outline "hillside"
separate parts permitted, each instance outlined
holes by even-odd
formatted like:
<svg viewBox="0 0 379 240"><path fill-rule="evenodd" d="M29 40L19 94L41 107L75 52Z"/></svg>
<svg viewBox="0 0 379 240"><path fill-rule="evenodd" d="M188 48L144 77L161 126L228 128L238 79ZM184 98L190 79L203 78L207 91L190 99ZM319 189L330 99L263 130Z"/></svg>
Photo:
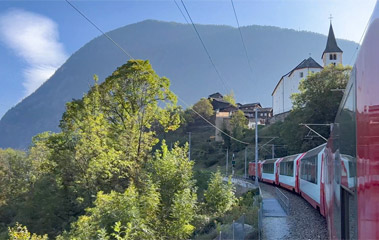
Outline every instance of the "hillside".
<svg viewBox="0 0 379 240"><path fill-rule="evenodd" d="M271 106L271 93L280 77L294 67L311 53L314 59L321 63L321 55L326 43L326 36L309 32L291 30L265 26L250 26L242 28L254 73L252 77L246 61L239 34L237 29L229 26L199 25L198 28L217 66L228 85L232 86L238 102L261 102L263 106ZM26 149L30 143L32 136L43 131L59 131L58 125L67 101L81 97L88 89L92 81L93 73L98 75L101 82L119 66L128 61L124 55L102 35L89 42L75 53L58 69L54 75L35 92L6 113L0 121L0 148L12 147L19 149ZM158 74L170 78L173 91L188 103L193 103L200 98L217 91L225 92L200 43L190 25L148 20L139 23L133 24L112 31L108 34L136 58L149 59ZM344 64L348 64L356 46L355 42L339 40L338 44L344 52Z"/></svg>

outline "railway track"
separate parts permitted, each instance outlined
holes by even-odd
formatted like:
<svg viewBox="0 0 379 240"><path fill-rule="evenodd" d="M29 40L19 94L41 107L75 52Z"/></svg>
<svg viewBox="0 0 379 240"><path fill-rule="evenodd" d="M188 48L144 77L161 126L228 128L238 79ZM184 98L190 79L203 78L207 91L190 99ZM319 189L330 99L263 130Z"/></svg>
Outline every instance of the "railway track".
<svg viewBox="0 0 379 240"><path fill-rule="evenodd" d="M284 189L280 189L283 193L289 200L289 210L287 218L287 225L288 229L286 235L281 239L328 239L327 223L324 217L314 208L307 202L297 194L290 192ZM263 195L275 196L275 186L270 184L260 182L260 185ZM281 227L279 226L272 226L275 227Z"/></svg>

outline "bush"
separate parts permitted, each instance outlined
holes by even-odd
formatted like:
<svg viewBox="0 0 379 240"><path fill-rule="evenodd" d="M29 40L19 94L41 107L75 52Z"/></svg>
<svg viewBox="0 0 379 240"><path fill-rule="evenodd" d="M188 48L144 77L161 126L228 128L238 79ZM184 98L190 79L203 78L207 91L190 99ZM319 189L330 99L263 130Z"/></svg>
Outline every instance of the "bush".
<svg viewBox="0 0 379 240"><path fill-rule="evenodd" d="M206 209L209 214L217 216L221 215L230 209L236 203L236 199L234 195L235 189L231 182L230 177L228 183L224 183L223 178L219 170L215 173L213 173L207 189L204 194L205 200L205 205Z"/></svg>

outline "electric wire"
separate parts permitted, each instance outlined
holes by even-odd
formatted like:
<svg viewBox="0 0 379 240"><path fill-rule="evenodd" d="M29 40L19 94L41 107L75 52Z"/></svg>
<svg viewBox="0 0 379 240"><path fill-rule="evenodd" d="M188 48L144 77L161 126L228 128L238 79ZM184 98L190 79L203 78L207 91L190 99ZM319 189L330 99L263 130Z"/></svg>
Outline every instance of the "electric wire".
<svg viewBox="0 0 379 240"><path fill-rule="evenodd" d="M186 17L185 16L185 15L180 7L176 1L177 0L174 0L174 2L178 9L181 13L181 14L187 23L188 25L189 23Z"/></svg>
<svg viewBox="0 0 379 240"><path fill-rule="evenodd" d="M233 9L234 14L237 24L237 25L241 39L243 46L247 61L247 63L250 69L251 73L252 74L253 74L253 70L251 64L250 64L251 62L249 57L248 54L246 46L242 33L239 22L237 14L235 8L233 0L231 0L231 2Z"/></svg>
<svg viewBox="0 0 379 240"><path fill-rule="evenodd" d="M217 72L218 77L223 85L224 89L225 87L226 92L228 92L228 88L226 83L223 79L212 58L202 38L195 25L183 0L181 0L181 2L187 14L194 29L205 51L212 65L215 70L216 74Z"/></svg>
<svg viewBox="0 0 379 240"><path fill-rule="evenodd" d="M133 60L135 60L135 58L124 50L122 47L109 36L107 35L94 23L82 12L79 9L69 2L69 0L65 0L69 5L81 15L90 23L97 29L102 33L107 36L108 39L120 49L129 57ZM228 134L213 124L203 116L195 110L194 109L190 107L190 105L177 95L177 98L185 105L189 108L196 114L213 127L219 131L226 136L233 140L246 145L249 145L250 143L245 142L238 139ZM139 64L138 61L137 64Z"/></svg>
<svg viewBox="0 0 379 240"><path fill-rule="evenodd" d="M196 114L209 124L222 133L232 139L240 143L247 145L251 144L246 142L245 142L233 137L234 136L232 136L228 134L224 131L219 128L213 124L203 116L195 110L193 108L192 109L188 103L187 103L182 99L178 96L177 96L180 101L185 105L188 107Z"/></svg>
<svg viewBox="0 0 379 240"><path fill-rule="evenodd" d="M104 32L93 22L83 13L70 2L68 0L64 0L74 9L82 16L92 25L100 32L104 35L123 52L129 57L133 59L133 57L124 49L116 42L106 33Z"/></svg>

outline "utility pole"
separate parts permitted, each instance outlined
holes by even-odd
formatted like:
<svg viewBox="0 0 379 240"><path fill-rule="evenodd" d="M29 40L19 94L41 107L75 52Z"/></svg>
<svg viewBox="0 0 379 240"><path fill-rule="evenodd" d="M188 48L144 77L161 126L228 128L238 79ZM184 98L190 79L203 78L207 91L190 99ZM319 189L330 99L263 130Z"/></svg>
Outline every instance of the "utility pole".
<svg viewBox="0 0 379 240"><path fill-rule="evenodd" d="M190 162L191 160L191 132L189 132L189 149L188 156Z"/></svg>
<svg viewBox="0 0 379 240"><path fill-rule="evenodd" d="M245 147L245 169L244 167L245 171L244 174L245 172L244 176L246 180L247 178L247 147Z"/></svg>
<svg viewBox="0 0 379 240"><path fill-rule="evenodd" d="M276 158L275 157L275 146L276 145L272 144L272 159Z"/></svg>
<svg viewBox="0 0 379 240"><path fill-rule="evenodd" d="M235 161L235 155L233 152L232 157L232 176L234 176Z"/></svg>
<svg viewBox="0 0 379 240"><path fill-rule="evenodd" d="M227 147L226 156L226 176L228 176L228 149Z"/></svg>
<svg viewBox="0 0 379 240"><path fill-rule="evenodd" d="M256 108L255 111L255 185L258 186L258 108Z"/></svg>

